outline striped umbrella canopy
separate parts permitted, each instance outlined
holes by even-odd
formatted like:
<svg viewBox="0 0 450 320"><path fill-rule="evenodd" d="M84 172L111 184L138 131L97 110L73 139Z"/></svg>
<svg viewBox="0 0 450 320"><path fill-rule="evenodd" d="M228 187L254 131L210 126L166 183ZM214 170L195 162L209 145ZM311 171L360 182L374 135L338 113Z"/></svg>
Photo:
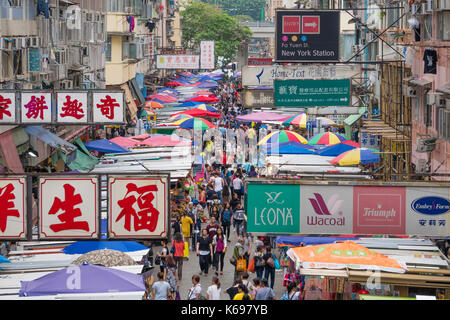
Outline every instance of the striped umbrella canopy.
<svg viewBox="0 0 450 320"><path fill-rule="evenodd" d="M292 131L286 130L279 130L281 131L276 131L272 133L271 133L263 138L258 142L258 146L263 144L266 143L280 143L293 141L305 144L309 142L304 138L304 137L297 133Z"/></svg>
<svg viewBox="0 0 450 320"><path fill-rule="evenodd" d="M175 115L174 115L167 119L169 120L167 121L174 122L184 119L192 118L192 116L187 114L177 114Z"/></svg>
<svg viewBox="0 0 450 320"><path fill-rule="evenodd" d="M307 119L307 115L306 113L302 113L300 114L295 115L291 117L290 117L283 122L282 125L287 127L290 125L296 125L300 127L301 128L306 128Z"/></svg>
<svg viewBox="0 0 450 320"><path fill-rule="evenodd" d="M173 123L174 125L178 125L181 128L199 130L206 130L211 128L215 128L216 126L207 120L205 119L193 117L191 118L182 119Z"/></svg>
<svg viewBox="0 0 450 320"><path fill-rule="evenodd" d="M332 165L347 166L351 166L360 164L365 164L378 163L380 160L379 154L377 154L378 150L373 149L361 148L357 148L352 150L347 151L329 161Z"/></svg>
<svg viewBox="0 0 450 320"><path fill-rule="evenodd" d="M321 124L323 127L334 126L337 124L332 120L326 117L318 117L317 116L316 121L321 121Z"/></svg>
<svg viewBox="0 0 450 320"><path fill-rule="evenodd" d="M205 104L200 104L202 105L198 105L194 107L201 110L204 110L212 112L217 112L219 111L215 108L209 105Z"/></svg>
<svg viewBox="0 0 450 320"><path fill-rule="evenodd" d="M339 143L343 141L347 140L347 138L339 134L334 133L330 132L326 132L324 133L320 133L313 136L308 142L308 144L317 145L331 145Z"/></svg>

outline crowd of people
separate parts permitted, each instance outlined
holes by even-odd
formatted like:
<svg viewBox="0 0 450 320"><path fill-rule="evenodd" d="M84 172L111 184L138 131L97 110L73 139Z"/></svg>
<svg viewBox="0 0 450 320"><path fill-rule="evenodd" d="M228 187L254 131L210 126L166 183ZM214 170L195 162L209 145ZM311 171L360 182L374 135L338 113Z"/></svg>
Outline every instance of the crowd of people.
<svg viewBox="0 0 450 320"><path fill-rule="evenodd" d="M190 174L182 186L185 190L183 196L171 202L172 214L176 220L172 225L173 240L170 246L163 241L161 251L155 256L160 268L156 276L157 280L148 290L147 299L180 299L179 283L183 278L183 261L198 258L198 273L191 277L192 285L187 295L187 299L198 299L219 300L228 298L232 300L266 300L277 299L273 289L275 281L275 257L272 252L272 245L269 237L253 237L247 233L247 215L244 208L244 182L247 177L257 177L258 173L255 167L251 166L246 169L237 163L216 162L210 163L205 162L200 180L195 180ZM215 106L223 116L214 122L221 128L232 129L255 130L235 121L235 117L244 112L238 101L237 85L226 82L213 91L220 100ZM221 281L226 263L231 263L234 268L233 284L224 288ZM213 273L212 281L206 290L202 290L201 277ZM255 266L252 272L256 277L249 281L249 265ZM236 239L236 243L231 247L232 238Z"/></svg>

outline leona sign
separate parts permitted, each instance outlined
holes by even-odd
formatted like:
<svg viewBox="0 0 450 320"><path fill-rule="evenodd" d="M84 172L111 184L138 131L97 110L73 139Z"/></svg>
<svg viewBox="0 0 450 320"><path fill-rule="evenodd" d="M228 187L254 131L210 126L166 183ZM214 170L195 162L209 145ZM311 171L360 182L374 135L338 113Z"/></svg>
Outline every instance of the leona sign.
<svg viewBox="0 0 450 320"><path fill-rule="evenodd" d="M346 184L334 186L307 183L291 184L274 181L252 181L247 182L247 209L248 233L282 234L358 234L450 236L450 204L449 199L450 191L449 187L437 184L428 184L424 186L398 185L373 185L369 184L359 185L352 185Z"/></svg>

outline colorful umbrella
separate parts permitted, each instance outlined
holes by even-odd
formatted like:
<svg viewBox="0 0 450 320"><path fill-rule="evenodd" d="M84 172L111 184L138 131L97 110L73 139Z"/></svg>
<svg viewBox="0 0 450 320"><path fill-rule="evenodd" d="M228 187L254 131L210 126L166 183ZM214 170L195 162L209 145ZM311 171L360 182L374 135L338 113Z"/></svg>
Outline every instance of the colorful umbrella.
<svg viewBox="0 0 450 320"><path fill-rule="evenodd" d="M193 118L192 117L191 115L180 113L182 114L178 114L171 116L172 117L168 118L168 121L173 122L183 119L189 118Z"/></svg>
<svg viewBox="0 0 450 320"><path fill-rule="evenodd" d="M212 112L207 110L203 110L198 108L194 108L192 109L187 110L174 114L173 113L173 117L175 115L184 114L189 115L195 117L205 117L205 116L218 118L221 116L220 113L216 112Z"/></svg>
<svg viewBox="0 0 450 320"><path fill-rule="evenodd" d="M321 121L321 125L324 127L335 126L337 125L334 121L328 118L324 117L318 117L317 116L316 121Z"/></svg>
<svg viewBox="0 0 450 320"><path fill-rule="evenodd" d="M164 94L154 94L149 96L149 98L153 100L153 99L157 99L166 103L175 102L178 100L177 98L170 95Z"/></svg>
<svg viewBox="0 0 450 320"><path fill-rule="evenodd" d="M141 143L131 138L130 138L119 136L120 137L116 137L109 140L110 141L120 146L125 147L137 146Z"/></svg>
<svg viewBox="0 0 450 320"><path fill-rule="evenodd" d="M195 107L196 108L202 110L204 110L212 112L217 112L219 111L215 108L209 105L205 104L202 104Z"/></svg>
<svg viewBox="0 0 450 320"><path fill-rule="evenodd" d="M347 166L357 165L361 163L362 164L378 163L380 159L379 154L377 154L378 150L373 149L361 148L357 148L352 150L347 151L332 159L330 163L334 165Z"/></svg>
<svg viewBox="0 0 450 320"><path fill-rule="evenodd" d="M189 101L196 101L200 102L209 103L207 102L215 103L221 100L217 99L219 98L212 97L199 96L186 100L186 102Z"/></svg>
<svg viewBox="0 0 450 320"><path fill-rule="evenodd" d="M173 123L174 125L178 125L181 128L199 130L206 130L211 128L215 128L216 126L210 122L206 120L201 118L197 118L193 117L194 118L184 119L180 120Z"/></svg>
<svg viewBox="0 0 450 320"><path fill-rule="evenodd" d="M296 125L300 127L301 128L306 128L307 118L307 114L305 113L300 113L302 114L295 115L291 117L290 117L282 123L282 125L288 127L291 125Z"/></svg>
<svg viewBox="0 0 450 320"><path fill-rule="evenodd" d="M344 137L344 136L330 132L326 132L324 133L320 133L315 135L309 140L308 144L319 145L330 145L339 143L348 139Z"/></svg>
<svg viewBox="0 0 450 320"><path fill-rule="evenodd" d="M316 152L318 155L325 156L338 156L345 152L355 149L355 147L350 145L343 142L336 144L327 146L323 148L322 148Z"/></svg>
<svg viewBox="0 0 450 320"><path fill-rule="evenodd" d="M208 91L202 90L204 91L199 91L194 93L194 95L201 96L209 96L214 95L214 94Z"/></svg>
<svg viewBox="0 0 450 320"><path fill-rule="evenodd" d="M387 272L402 273L406 272L406 265L386 256L371 250L359 244L352 241L345 241L332 244L324 244L292 248L287 251L287 255L293 260L296 266L300 266L306 269L345 269L345 268L361 270L367 270L380 269Z"/></svg>
<svg viewBox="0 0 450 320"><path fill-rule="evenodd" d="M360 148L360 144L351 140L346 140L342 142L344 144L355 147L356 148Z"/></svg>
<svg viewBox="0 0 450 320"><path fill-rule="evenodd" d="M157 147L160 146L180 146L184 145L189 146L191 145L191 142L180 139L169 135L159 135L161 136L152 137L143 141L142 140L142 145Z"/></svg>
<svg viewBox="0 0 450 320"><path fill-rule="evenodd" d="M148 108L157 109L161 109L165 107L164 105L158 102L154 101L150 100L152 101L146 101L145 106L146 110Z"/></svg>
<svg viewBox="0 0 450 320"><path fill-rule="evenodd" d="M272 133L271 133L263 138L258 142L258 146L263 144L266 143L281 143L291 141L297 142L305 144L308 142L304 137L297 133L292 131L286 130L279 130L281 131L276 131Z"/></svg>

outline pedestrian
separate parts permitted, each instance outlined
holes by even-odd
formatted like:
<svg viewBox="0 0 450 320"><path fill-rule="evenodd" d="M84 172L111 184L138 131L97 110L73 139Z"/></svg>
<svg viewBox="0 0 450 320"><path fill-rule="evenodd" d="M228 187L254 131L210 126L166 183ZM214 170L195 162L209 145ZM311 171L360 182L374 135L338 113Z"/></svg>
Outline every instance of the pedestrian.
<svg viewBox="0 0 450 320"><path fill-rule="evenodd" d="M168 300L168 298L171 294L170 287L169 283L164 280L164 273L159 271L157 275L158 281L153 283L152 290L152 300Z"/></svg>
<svg viewBox="0 0 450 320"><path fill-rule="evenodd" d="M256 171L254 166L252 165L248 174L248 177L257 177L258 175Z"/></svg>
<svg viewBox="0 0 450 320"><path fill-rule="evenodd" d="M159 264L160 266L160 271L163 272L164 272L166 263L166 258L169 254L169 250L167 246L167 240L165 239L164 238L161 242L162 247L161 252L157 254L157 258L155 260L155 264L157 265ZM156 262L158 262L159 259L159 263Z"/></svg>
<svg viewBox="0 0 450 320"><path fill-rule="evenodd" d="M180 217L178 216L177 215L176 220L172 225L173 230L173 234L180 233L181 233L181 226Z"/></svg>
<svg viewBox="0 0 450 320"><path fill-rule="evenodd" d="M243 283L241 279L236 279L231 287L227 288L224 292L228 294L230 298L230 300L233 300L234 296L238 293L238 286Z"/></svg>
<svg viewBox="0 0 450 320"><path fill-rule="evenodd" d="M255 300L276 300L276 297L274 292L272 288L267 287L268 282L267 281L266 279L262 279L260 283L260 287L257 292L255 298Z"/></svg>
<svg viewBox="0 0 450 320"><path fill-rule="evenodd" d="M226 237L228 242L230 242L230 232L231 218L232 214L231 207L229 203L225 203L225 204L220 214L221 221L220 221Z"/></svg>
<svg viewBox="0 0 450 320"><path fill-rule="evenodd" d="M193 275L192 278L192 286L189 290L188 295L188 299L186 300L201 300L202 298L201 290L202 290L200 282L200 277L197 275Z"/></svg>
<svg viewBox="0 0 450 320"><path fill-rule="evenodd" d="M182 279L183 260L185 244L181 233L177 233L174 235L174 239L172 243L172 247L171 252L173 255L176 265L178 276L178 280L181 281Z"/></svg>
<svg viewBox="0 0 450 320"><path fill-rule="evenodd" d="M244 284L240 284L238 287L238 293L234 296L233 300L252 300L252 299L248 291L246 286Z"/></svg>
<svg viewBox="0 0 450 320"><path fill-rule="evenodd" d="M225 185L225 182L223 178L218 175L218 173L215 173L214 176L214 190L216 193L220 201L222 202L222 192Z"/></svg>
<svg viewBox="0 0 450 320"><path fill-rule="evenodd" d="M142 300L151 300L152 294L152 287L154 282L154 278L153 274L147 277L144 277L145 290Z"/></svg>
<svg viewBox="0 0 450 320"><path fill-rule="evenodd" d="M207 300L221 300L221 289L220 291L221 284L219 278L215 276L215 277L212 278L212 284L207 290Z"/></svg>
<svg viewBox="0 0 450 320"><path fill-rule="evenodd" d="M213 205L211 208L211 212L210 210L209 215L210 219L214 217L217 222L219 219L220 213L216 205Z"/></svg>
<svg viewBox="0 0 450 320"><path fill-rule="evenodd" d="M234 228L238 237L243 235L245 231L244 229L243 231L244 226L245 212L243 208L242 209L242 204L239 202L237 205L236 209L232 217L232 221L236 222L235 223L235 228Z"/></svg>
<svg viewBox="0 0 450 320"><path fill-rule="evenodd" d="M244 242L245 242L243 237L240 237L237 242L234 249L233 254L232 261L234 261L235 268L234 279L241 279L241 277L242 273L246 270L238 270L238 266L237 261L240 259L247 259L246 255L247 253L245 250L244 246Z"/></svg>
<svg viewBox="0 0 450 320"><path fill-rule="evenodd" d="M178 294L179 297L179 286L177 277L176 272L176 263L173 257L169 255L166 257L166 261L164 271L164 279L168 282L170 286L171 296L171 300L175 300Z"/></svg>
<svg viewBox="0 0 450 320"><path fill-rule="evenodd" d="M241 200L242 195L241 191L243 184L242 180L242 176L240 174L236 176L236 177L233 181L233 186L234 194L235 192L238 196L238 199Z"/></svg>
<svg viewBox="0 0 450 320"><path fill-rule="evenodd" d="M253 289L252 283L247 279L249 279L249 275L248 272L244 271L241 276L241 278L243 285L245 285L246 288L248 292L251 292Z"/></svg>
<svg viewBox="0 0 450 320"><path fill-rule="evenodd" d="M218 227L216 235L213 238L213 247L215 248L214 259L216 265L217 274L222 275L223 275L224 261L224 257L227 250L227 240L226 236L223 231L222 227Z"/></svg>
<svg viewBox="0 0 450 320"><path fill-rule="evenodd" d="M189 239L191 236L191 227L193 224L194 223L192 219L188 216L186 212L184 212L180 220L183 234L184 239L188 244L189 247Z"/></svg>
<svg viewBox="0 0 450 320"><path fill-rule="evenodd" d="M238 202L239 203L241 203L241 200L237 197L239 196L235 193L234 192L232 198L230 202L231 208L233 212L236 210Z"/></svg>
<svg viewBox="0 0 450 320"><path fill-rule="evenodd" d="M262 245L258 245L257 247L257 251L253 257L255 266L255 271L257 278L262 279L264 270L264 258L263 260L264 254L264 248Z"/></svg>
<svg viewBox="0 0 450 320"><path fill-rule="evenodd" d="M266 247L266 252L263 257L264 263L264 278L268 281L270 275L271 280L270 285L270 287L273 289L274 284L275 280L275 270L274 257L270 246Z"/></svg>
<svg viewBox="0 0 450 320"><path fill-rule="evenodd" d="M212 241L209 237L208 234L207 229L203 229L202 231L202 235L199 239L197 245L197 256L199 256L200 274L204 274L206 276L208 275L208 271L210 262L213 258L213 254Z"/></svg>
<svg viewBox="0 0 450 320"><path fill-rule="evenodd" d="M251 296L254 301L256 296L256 295L260 287L261 280L258 277L253 279L253 289L251 293Z"/></svg>
<svg viewBox="0 0 450 320"><path fill-rule="evenodd" d="M300 293L297 289L297 286L295 282L290 282L287 287L287 291L286 292L280 300L299 300Z"/></svg>

